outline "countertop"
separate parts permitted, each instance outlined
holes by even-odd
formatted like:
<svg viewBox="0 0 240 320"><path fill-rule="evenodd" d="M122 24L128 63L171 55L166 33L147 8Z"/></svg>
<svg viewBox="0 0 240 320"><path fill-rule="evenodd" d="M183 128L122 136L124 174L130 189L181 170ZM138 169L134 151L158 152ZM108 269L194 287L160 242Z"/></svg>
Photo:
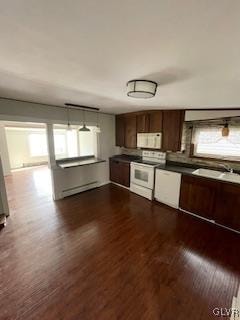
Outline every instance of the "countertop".
<svg viewBox="0 0 240 320"><path fill-rule="evenodd" d="M191 175L195 177L199 177L203 178L208 179L224 182L224 183L237 184L239 185L239 183L228 181L220 180L213 177L206 177L198 175L193 174L193 173L196 169L203 168L212 170L216 170L221 172L225 172L227 171L223 168L219 168L206 166L199 164L190 164L178 162L166 161L168 162L164 165L160 164L154 168L157 170L158 169L169 171L170 171L187 175ZM129 163L133 161L139 160L142 158L139 156L135 156L123 154L119 154L121 155L116 155L110 158L111 159L115 159L115 160ZM240 174L240 171L234 170L234 173Z"/></svg>
<svg viewBox="0 0 240 320"><path fill-rule="evenodd" d="M83 158L76 158L68 159L58 160L57 163L58 166L63 169L70 168L74 167L81 166L89 165L99 163L104 162L106 161L98 158L92 157L85 157Z"/></svg>
<svg viewBox="0 0 240 320"><path fill-rule="evenodd" d="M111 159L123 162L125 162L129 163L133 161L139 160L142 157L138 156L129 155L123 154L119 154L121 155L115 155L109 158Z"/></svg>
<svg viewBox="0 0 240 320"><path fill-rule="evenodd" d="M192 175L192 174L195 170L199 168L199 166L194 167L189 167L179 164L166 163L165 165L160 165L156 167L156 169L167 170L165 171L170 171L178 173Z"/></svg>
<svg viewBox="0 0 240 320"><path fill-rule="evenodd" d="M227 171L223 168L217 168L206 166L199 164L190 164L178 162L167 161L165 165L161 164L155 167L156 171L158 169L169 171L170 171L187 175L191 175L195 177L200 177L204 179L209 179L219 181L224 183L237 184L239 185L239 183L228 181L220 180L213 177L206 177L198 175L193 174L193 173L196 169L203 168L212 170L216 170L221 172L225 172ZM133 161L139 160L142 158L139 156L135 156L123 154L119 154L121 155L116 155L110 158L111 159L115 159L115 160L129 163ZM234 173L240 174L240 171L234 170Z"/></svg>
<svg viewBox="0 0 240 320"><path fill-rule="evenodd" d="M198 175L193 174L193 172L197 169L202 168L219 171L220 172L228 172L222 168L215 168L207 166L196 165L186 164L171 162L167 162L166 165L160 165L155 168L158 169L174 172L179 173L186 175L190 175L194 177L198 177L204 179L209 179L217 181L223 183L232 184L240 186L240 184L236 182L223 180L217 178ZM239 174L240 174L240 172L236 170L234 170L234 173Z"/></svg>

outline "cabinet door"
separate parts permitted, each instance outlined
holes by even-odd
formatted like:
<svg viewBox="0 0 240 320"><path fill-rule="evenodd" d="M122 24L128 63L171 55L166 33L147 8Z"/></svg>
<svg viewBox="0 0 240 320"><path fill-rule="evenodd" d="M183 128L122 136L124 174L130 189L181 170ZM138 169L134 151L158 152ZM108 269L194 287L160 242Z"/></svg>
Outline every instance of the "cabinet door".
<svg viewBox="0 0 240 320"><path fill-rule="evenodd" d="M173 110L169 111L163 111L163 150L176 152L181 150L181 146L182 130L184 119L184 111L180 110Z"/></svg>
<svg viewBox="0 0 240 320"><path fill-rule="evenodd" d="M224 225L230 228L240 231L240 186L228 183L221 183L220 186L215 205L215 221L220 224Z"/></svg>
<svg viewBox="0 0 240 320"><path fill-rule="evenodd" d="M142 113L137 115L137 133L145 133L149 132L149 114L146 113Z"/></svg>
<svg viewBox="0 0 240 320"><path fill-rule="evenodd" d="M116 118L116 146L118 146L123 147L124 145L125 128L124 121L124 116L122 115L117 115Z"/></svg>
<svg viewBox="0 0 240 320"><path fill-rule="evenodd" d="M162 111L152 111L150 112L149 113L149 132L152 133L162 132L162 123L163 119L162 115Z"/></svg>
<svg viewBox="0 0 240 320"><path fill-rule="evenodd" d="M122 161L121 166L121 183L119 183L127 187L130 187L130 164L128 163L123 163Z"/></svg>
<svg viewBox="0 0 240 320"><path fill-rule="evenodd" d="M119 161L116 159L110 159L110 180L114 182L125 186L128 187L130 186L130 164Z"/></svg>
<svg viewBox="0 0 240 320"><path fill-rule="evenodd" d="M120 165L119 161L112 159L110 159L110 180L117 183L120 183L121 181Z"/></svg>
<svg viewBox="0 0 240 320"><path fill-rule="evenodd" d="M136 131L137 129L136 124L137 126L136 119L136 115L126 114L125 117L125 142L124 146L127 148L136 148Z"/></svg>
<svg viewBox="0 0 240 320"><path fill-rule="evenodd" d="M181 183L180 200L180 208L208 219L213 220L215 219L214 215L215 215L214 209L215 205L216 197L219 186L219 182L213 180L196 177L187 176L183 174Z"/></svg>

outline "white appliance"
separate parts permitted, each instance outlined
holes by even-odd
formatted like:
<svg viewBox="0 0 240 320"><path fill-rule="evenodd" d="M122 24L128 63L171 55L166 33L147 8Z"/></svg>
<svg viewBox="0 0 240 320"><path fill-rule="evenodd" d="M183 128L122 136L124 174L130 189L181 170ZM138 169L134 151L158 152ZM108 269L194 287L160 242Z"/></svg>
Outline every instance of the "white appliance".
<svg viewBox="0 0 240 320"><path fill-rule="evenodd" d="M181 175L182 174L169 171L158 169L156 169L155 185L154 192L154 198L160 202L168 205L172 207L177 208L179 207L180 187L181 183Z"/></svg>
<svg viewBox="0 0 240 320"><path fill-rule="evenodd" d="M153 199L154 179L155 167L161 164L166 164L166 153L161 152L149 151L143 151L142 158L143 159L131 162L131 166L130 187L130 191L147 198L147 199L151 200Z"/></svg>
<svg viewBox="0 0 240 320"><path fill-rule="evenodd" d="M162 141L162 133L158 132L160 133L138 133L137 136L137 147L140 148L159 149L161 149Z"/></svg>

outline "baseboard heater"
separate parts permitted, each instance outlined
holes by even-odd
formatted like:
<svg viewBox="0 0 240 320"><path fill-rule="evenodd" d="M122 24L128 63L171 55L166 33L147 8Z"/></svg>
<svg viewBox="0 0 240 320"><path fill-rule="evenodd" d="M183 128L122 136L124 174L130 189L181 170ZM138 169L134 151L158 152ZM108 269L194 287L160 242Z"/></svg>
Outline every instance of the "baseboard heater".
<svg viewBox="0 0 240 320"><path fill-rule="evenodd" d="M62 193L63 197L65 197L78 193L94 188L99 186L99 182L98 181L94 181L92 182L78 186L77 186L63 190Z"/></svg>

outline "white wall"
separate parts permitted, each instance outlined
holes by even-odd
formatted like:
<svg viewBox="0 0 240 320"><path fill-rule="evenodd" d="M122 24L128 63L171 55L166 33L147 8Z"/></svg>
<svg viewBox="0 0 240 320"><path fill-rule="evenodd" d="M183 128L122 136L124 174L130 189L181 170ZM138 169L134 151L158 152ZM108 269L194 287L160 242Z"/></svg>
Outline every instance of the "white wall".
<svg viewBox="0 0 240 320"><path fill-rule="evenodd" d="M7 141L10 164L11 169L21 168L25 165L30 164L34 164L48 161L48 156L31 156L29 142L29 135L32 133L41 133L44 131L35 129L30 131L31 130L22 130L21 128L17 129L9 128L5 128L6 135Z"/></svg>
<svg viewBox="0 0 240 320"><path fill-rule="evenodd" d="M185 114L185 121L204 120L215 119L229 117L233 117L240 116L240 110L195 110L197 111L192 110L190 111L186 111Z"/></svg>
<svg viewBox="0 0 240 320"><path fill-rule="evenodd" d="M1 122L0 125L0 156L2 160L2 164L3 172L4 176L10 175L11 173L10 163L8 151L7 140L4 126Z"/></svg>
<svg viewBox="0 0 240 320"><path fill-rule="evenodd" d="M89 165L87 170L86 166L69 169L60 169L55 163L53 145L51 133L51 124L67 124L67 109L52 106L48 106L25 102L21 102L5 99L0 99L0 120L11 121L40 122L39 123L48 123L49 151L52 172L53 182L54 198L57 199L63 197L63 191L67 188L73 188L89 180L90 174L87 173L91 170L91 177L101 185L109 182L109 165L108 161L109 157L119 152L119 149L115 147L115 116L107 114L99 114L99 121L101 132L98 137L98 156L107 161L103 163L95 165ZM70 110L70 123L78 125L83 123L83 112L80 110ZM87 125L97 125L97 113L93 112L85 112L85 121Z"/></svg>

